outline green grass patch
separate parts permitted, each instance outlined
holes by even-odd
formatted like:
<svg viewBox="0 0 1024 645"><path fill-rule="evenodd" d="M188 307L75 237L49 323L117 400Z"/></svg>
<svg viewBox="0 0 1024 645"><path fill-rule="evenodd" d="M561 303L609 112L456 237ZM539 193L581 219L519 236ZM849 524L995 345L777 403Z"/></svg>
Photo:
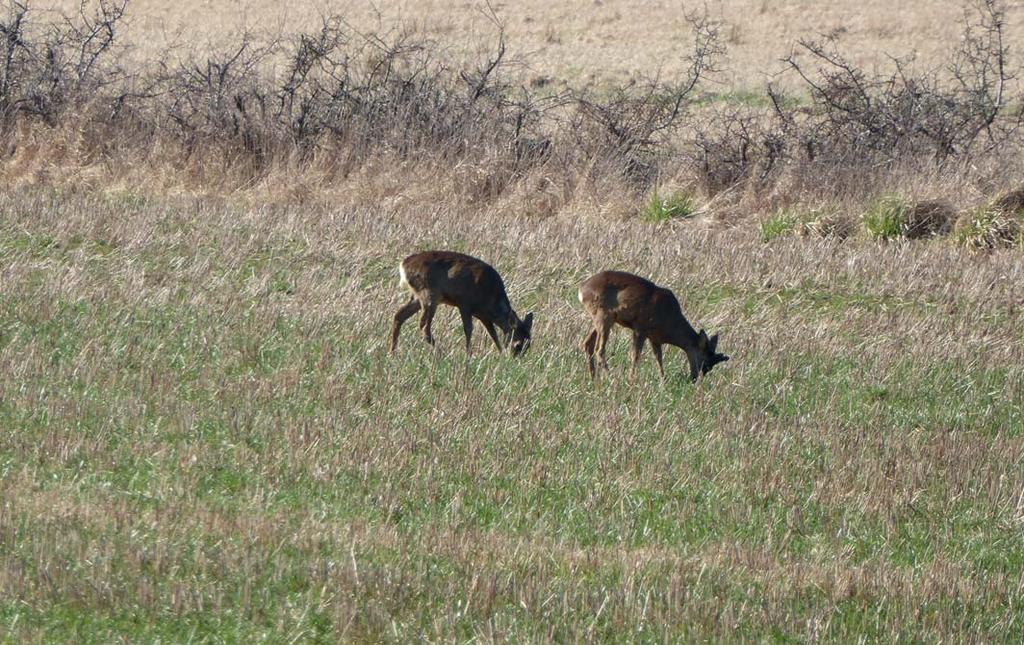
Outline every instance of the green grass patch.
<svg viewBox="0 0 1024 645"><path fill-rule="evenodd" d="M761 237L764 242L769 242L790 233L794 230L801 220L797 213L788 209L782 209L775 214L761 222Z"/></svg>
<svg viewBox="0 0 1024 645"><path fill-rule="evenodd" d="M673 219L690 217L698 210L695 198L691 194L684 192L674 192L663 195L655 190L642 210L643 217L649 221L659 223Z"/></svg>
<svg viewBox="0 0 1024 645"><path fill-rule="evenodd" d="M886 195L873 202L863 216L863 224L866 231L872 238L882 240L890 240L898 238L903 234L906 218L910 205L907 199L898 195Z"/></svg>

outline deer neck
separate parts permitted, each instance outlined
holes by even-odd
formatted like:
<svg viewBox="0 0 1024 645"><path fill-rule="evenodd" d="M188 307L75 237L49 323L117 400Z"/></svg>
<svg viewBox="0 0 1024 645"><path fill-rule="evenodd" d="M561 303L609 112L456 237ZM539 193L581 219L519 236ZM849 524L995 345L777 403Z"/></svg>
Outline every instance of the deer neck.
<svg viewBox="0 0 1024 645"><path fill-rule="evenodd" d="M497 310L494 317L494 324L507 336L511 334L514 328L514 325L518 323L520 319L507 300L508 299L504 299L498 303Z"/></svg>
<svg viewBox="0 0 1024 645"><path fill-rule="evenodd" d="M511 335L514 329L515 324L519 322L519 317L510 307L507 315L500 316L496 319L494 324L507 336Z"/></svg>
<svg viewBox="0 0 1024 645"><path fill-rule="evenodd" d="M683 349L692 348L696 348L698 341L698 334L682 314L680 314L678 322L672 328L671 336L669 343Z"/></svg>

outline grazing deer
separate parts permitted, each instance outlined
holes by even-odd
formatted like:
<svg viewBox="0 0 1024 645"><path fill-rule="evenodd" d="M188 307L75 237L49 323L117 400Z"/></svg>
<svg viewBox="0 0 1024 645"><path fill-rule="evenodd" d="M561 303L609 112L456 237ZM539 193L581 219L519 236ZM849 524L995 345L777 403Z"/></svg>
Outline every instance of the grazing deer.
<svg viewBox="0 0 1024 645"><path fill-rule="evenodd" d="M400 286L407 286L413 294L408 303L399 309L394 316L391 339L391 352L395 352L402 323L422 309L419 325L428 344L435 345L430 327L438 304L444 303L459 309L465 334L467 357L471 352L471 341L474 316L481 322L500 352L503 348L495 328L501 329L514 357L522 354L530 345L533 314L529 313L521 321L510 305L502 279L495 269L479 259L459 253L446 251L428 251L408 256L399 265Z"/></svg>
<svg viewBox="0 0 1024 645"><path fill-rule="evenodd" d="M605 271L592 276L581 285L577 296L592 319L593 328L582 344L582 349L588 354L590 376L595 377L595 351L603 368L608 369L605 350L611 327L616 323L632 330L631 376L635 376L636 369L645 340L650 342L663 380L662 348L664 344L675 345L685 351L690 365L690 378L695 381L700 375L707 374L714 365L728 360L728 356L716 353L718 334L708 337L704 330L697 333L684 316L678 301L672 292L636 275L615 271Z"/></svg>

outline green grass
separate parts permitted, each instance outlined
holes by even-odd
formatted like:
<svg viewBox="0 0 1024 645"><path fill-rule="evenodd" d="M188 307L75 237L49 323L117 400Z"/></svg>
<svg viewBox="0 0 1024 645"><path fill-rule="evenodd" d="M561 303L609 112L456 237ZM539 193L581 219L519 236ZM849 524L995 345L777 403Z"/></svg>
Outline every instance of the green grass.
<svg viewBox="0 0 1024 645"><path fill-rule="evenodd" d="M885 246L826 248L816 244L765 257L759 238L687 233L659 238L647 222L628 222L613 232L623 255L606 259L609 238L580 236L571 221L515 243L482 234L502 222L441 212L430 233L454 248L472 248L501 268L516 308L536 310L535 345L521 361L498 355L478 328L472 360L465 360L457 316L443 307L434 324L439 350L428 349L409 320L395 357L385 351L391 316L402 300L392 268L420 235L409 212L353 212L346 227L332 226L329 211L283 210L277 216L196 202L106 201L76 197L17 216L11 205L49 203L45 194L0 198L0 365L1 489L0 528L0 635L9 640L255 641L566 640L1021 640L1023 551L1018 507L1024 454L1024 337L1003 281L1012 258L961 258L981 286L950 279L966 270L924 246L902 260L935 281L926 289L889 270ZM586 330L582 314L566 295L577 278L607 263L628 266L673 287L694 323L720 333L729 361L695 386L687 382L681 352L669 348L663 385L647 349L635 383L627 378L626 333L614 332L610 373L593 385L576 345ZM151 236L95 224L126 221ZM722 255L737 244L749 262Z"/></svg>
<svg viewBox="0 0 1024 645"><path fill-rule="evenodd" d="M644 208L642 212L645 219L652 222L663 222L673 219L690 217L696 212L697 206L693 196L684 192L674 192L664 195L654 191Z"/></svg>
<svg viewBox="0 0 1024 645"><path fill-rule="evenodd" d="M761 226L761 238L766 243L783 236L792 232L800 221L799 215L789 210L781 210L767 219L762 221Z"/></svg>
<svg viewBox="0 0 1024 645"><path fill-rule="evenodd" d="M713 105L719 103L731 106L738 106L754 108L771 108L773 104L772 99L764 89L746 89L740 88L722 92L710 91L704 93L694 102L698 105ZM782 107L792 108L808 102L806 98L793 93L789 94L783 94L778 98Z"/></svg>
<svg viewBox="0 0 1024 645"><path fill-rule="evenodd" d="M900 237L903 233L907 211L911 207L906 199L898 195L886 195L874 201L863 216L863 223L866 230L872 238L882 240L890 240Z"/></svg>

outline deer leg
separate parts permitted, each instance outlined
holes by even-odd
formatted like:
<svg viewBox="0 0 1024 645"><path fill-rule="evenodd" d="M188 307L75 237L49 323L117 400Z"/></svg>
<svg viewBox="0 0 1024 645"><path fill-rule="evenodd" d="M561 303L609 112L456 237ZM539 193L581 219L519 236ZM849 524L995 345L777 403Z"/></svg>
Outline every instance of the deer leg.
<svg viewBox="0 0 1024 645"><path fill-rule="evenodd" d="M631 379L635 379L637 368L641 355L644 343L646 339L641 333L634 331L632 338L632 343L631 360L632 362L630 375Z"/></svg>
<svg viewBox="0 0 1024 645"><path fill-rule="evenodd" d="M469 309L461 308L459 309L466 340L466 350L467 358L471 357L471 341L473 329L473 320L471 312Z"/></svg>
<svg viewBox="0 0 1024 645"><path fill-rule="evenodd" d="M420 303L414 296L409 302L398 310L394 316L391 337L390 353L394 353L397 347L400 330L404 322L416 313L420 308Z"/></svg>
<svg viewBox="0 0 1024 645"><path fill-rule="evenodd" d="M609 370L606 358L606 347L612 325L612 321L607 318L603 318L598 321L599 332L597 345L596 347L601 366L606 370Z"/></svg>
<svg viewBox="0 0 1024 645"><path fill-rule="evenodd" d="M485 329L490 336L493 341L499 352L501 352L503 349L502 345L500 341L493 323L489 321L481 321Z"/></svg>
<svg viewBox="0 0 1024 645"><path fill-rule="evenodd" d="M652 349L658 366L662 381L665 379L665 375L663 365L663 354L662 345L658 344L652 343Z"/></svg>
<svg viewBox="0 0 1024 645"><path fill-rule="evenodd" d="M580 346L587 355L590 374L593 380L596 376L594 355L598 336L597 330L593 328Z"/></svg>
<svg viewBox="0 0 1024 645"><path fill-rule="evenodd" d="M423 333L424 339L429 345L434 346L434 341L431 328L433 318L437 307L436 303L427 301L429 302L421 303L423 309L419 325Z"/></svg>

